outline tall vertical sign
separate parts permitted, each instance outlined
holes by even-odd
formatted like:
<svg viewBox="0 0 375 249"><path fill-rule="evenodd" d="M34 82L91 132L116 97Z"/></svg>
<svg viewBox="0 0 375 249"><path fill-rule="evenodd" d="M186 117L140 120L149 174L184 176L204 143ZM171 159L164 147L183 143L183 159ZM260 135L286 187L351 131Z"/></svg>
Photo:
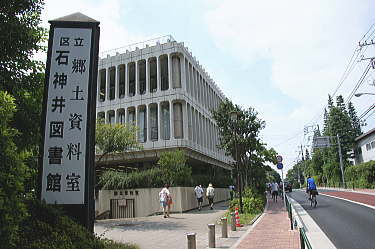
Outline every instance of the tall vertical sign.
<svg viewBox="0 0 375 249"><path fill-rule="evenodd" d="M62 205L66 213L93 232L94 208L94 197L95 151L94 147L95 139L95 119L97 74L99 35L99 22L80 13L76 13L71 15L50 21L51 25L50 29L43 108L43 121L42 125L43 139L43 146L41 147L40 196L46 203Z"/></svg>

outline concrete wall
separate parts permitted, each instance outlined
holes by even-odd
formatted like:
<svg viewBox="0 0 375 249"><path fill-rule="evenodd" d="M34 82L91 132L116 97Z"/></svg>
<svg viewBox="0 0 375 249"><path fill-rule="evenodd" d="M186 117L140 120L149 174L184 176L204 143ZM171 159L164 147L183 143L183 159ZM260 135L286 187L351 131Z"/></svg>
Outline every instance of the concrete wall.
<svg viewBox="0 0 375 249"><path fill-rule="evenodd" d="M142 189L111 190L100 190L98 199L96 201L96 205L95 210L97 215L110 210L110 199L135 199L135 217L148 216L162 211L158 195L161 189L157 188L144 188ZM173 200L173 204L171 207L171 212L182 212L197 208L197 201L195 196L193 187L171 187L169 189ZM215 188L215 197L214 201L217 202L230 199L229 189L223 188ZM205 197L202 205L207 205L208 201ZM117 195L114 195L116 191Z"/></svg>

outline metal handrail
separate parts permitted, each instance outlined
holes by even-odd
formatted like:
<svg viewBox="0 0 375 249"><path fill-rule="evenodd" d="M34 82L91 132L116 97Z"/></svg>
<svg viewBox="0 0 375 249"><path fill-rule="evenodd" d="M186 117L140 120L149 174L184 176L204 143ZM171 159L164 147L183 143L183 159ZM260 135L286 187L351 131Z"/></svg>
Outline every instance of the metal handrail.
<svg viewBox="0 0 375 249"><path fill-rule="evenodd" d="M311 245L309 241L305 232L305 228L304 227L300 227L302 228L299 228L300 237L300 241L301 249L306 249L306 245L308 249L312 249ZM292 205L289 201L289 199L286 195L286 208L288 212L288 216L290 220L290 225L292 231L294 226L293 221L292 209ZM297 222L296 223L297 225Z"/></svg>
<svg viewBox="0 0 375 249"><path fill-rule="evenodd" d="M306 245L308 249L312 249L312 247L306 235L304 227L302 227L299 229L300 235L300 241L301 249L305 249L306 247Z"/></svg>

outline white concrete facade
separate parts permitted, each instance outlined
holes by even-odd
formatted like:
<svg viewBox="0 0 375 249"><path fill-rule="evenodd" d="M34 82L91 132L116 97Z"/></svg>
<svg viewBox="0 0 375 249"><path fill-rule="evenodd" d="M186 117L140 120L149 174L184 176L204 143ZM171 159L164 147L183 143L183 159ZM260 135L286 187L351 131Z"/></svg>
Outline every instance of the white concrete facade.
<svg viewBox="0 0 375 249"><path fill-rule="evenodd" d="M355 165L366 162L373 160L375 160L375 128L367 132L367 133L363 134L355 139L356 144L355 147Z"/></svg>
<svg viewBox="0 0 375 249"><path fill-rule="evenodd" d="M197 160L225 168L231 169L231 157L225 156L224 152L218 149L219 139L218 129L209 110L216 109L225 97L215 83L183 44L169 39L166 43L157 42L154 46L147 46L143 48L116 54L99 59L97 99L97 118L104 118L106 123L115 123L134 122L139 128L137 138L144 148L143 153L134 156L139 159L146 153L151 155L158 151L174 148L182 148L186 150L188 156ZM120 160L120 157L113 156L110 160Z"/></svg>

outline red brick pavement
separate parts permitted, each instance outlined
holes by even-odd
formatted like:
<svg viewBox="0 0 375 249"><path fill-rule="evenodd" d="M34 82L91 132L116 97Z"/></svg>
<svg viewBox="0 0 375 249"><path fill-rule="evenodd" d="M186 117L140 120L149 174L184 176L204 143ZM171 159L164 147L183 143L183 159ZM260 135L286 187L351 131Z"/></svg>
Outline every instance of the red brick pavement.
<svg viewBox="0 0 375 249"><path fill-rule="evenodd" d="M279 198L278 202L273 202L267 195L268 208L264 216L248 235L242 240L237 249L300 249L299 234L297 230L290 230L290 221L288 217L288 214L285 210L283 201Z"/></svg>
<svg viewBox="0 0 375 249"><path fill-rule="evenodd" d="M338 197L343 198L354 201L373 206L375 206L375 196L373 195L359 193L353 192L342 191L339 191L335 192L320 192L327 195L334 196Z"/></svg>

